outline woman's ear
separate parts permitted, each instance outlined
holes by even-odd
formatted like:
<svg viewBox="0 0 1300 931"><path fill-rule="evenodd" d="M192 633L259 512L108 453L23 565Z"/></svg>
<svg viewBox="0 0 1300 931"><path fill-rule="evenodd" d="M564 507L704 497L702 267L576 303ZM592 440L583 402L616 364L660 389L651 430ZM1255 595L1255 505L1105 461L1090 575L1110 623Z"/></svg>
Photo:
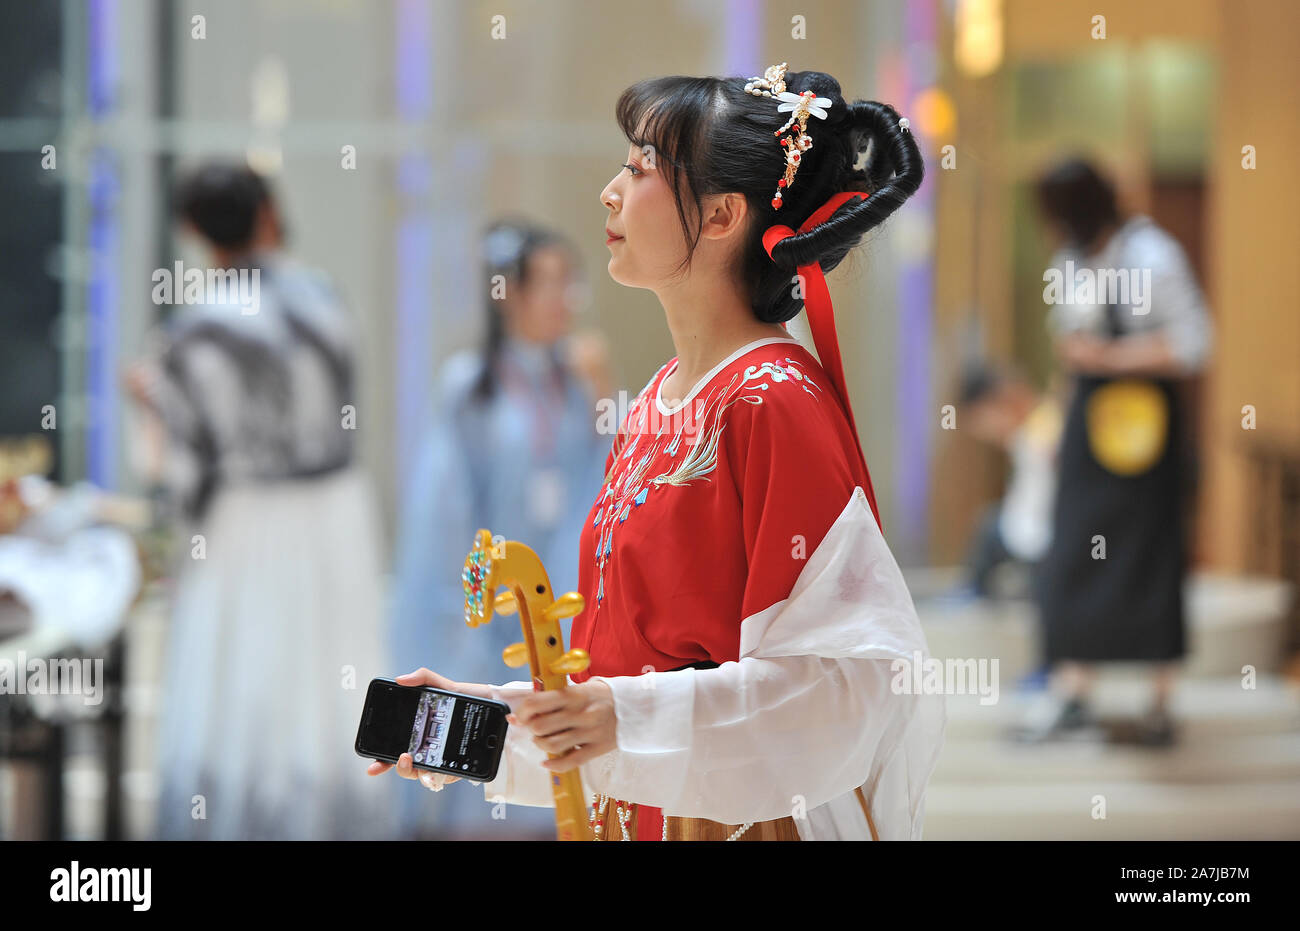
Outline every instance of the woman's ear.
<svg viewBox="0 0 1300 931"><path fill-rule="evenodd" d="M704 218L701 229L701 238L716 239L726 239L744 231L748 218L748 203L744 195L737 192L730 192L723 194L707 195L702 202Z"/></svg>

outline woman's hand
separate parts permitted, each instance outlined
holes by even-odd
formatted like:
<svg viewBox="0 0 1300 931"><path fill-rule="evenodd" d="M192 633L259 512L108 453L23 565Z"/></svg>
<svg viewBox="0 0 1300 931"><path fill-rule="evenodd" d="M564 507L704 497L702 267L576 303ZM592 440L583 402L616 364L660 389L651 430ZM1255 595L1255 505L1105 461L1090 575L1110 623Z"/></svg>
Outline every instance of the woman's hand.
<svg viewBox="0 0 1300 931"><path fill-rule="evenodd" d="M1064 336L1057 341L1056 348L1058 358L1068 370L1085 374L1103 374L1109 371L1110 356L1114 350L1112 343L1084 333L1075 333Z"/></svg>
<svg viewBox="0 0 1300 931"><path fill-rule="evenodd" d="M491 687L483 684L455 682L426 668L422 668L411 673L396 677L396 683L406 686L417 686L427 685L437 688L484 698L491 698ZM425 787L440 792L444 785L459 780L460 776L415 769L411 755L403 752L396 765L397 775L407 779L418 779ZM372 761L366 770L369 775L380 775L393 768L394 764L382 761Z"/></svg>
<svg viewBox="0 0 1300 931"><path fill-rule="evenodd" d="M543 767L553 772L565 772L616 748L616 717L612 691L604 681L593 680L560 690L537 692L521 698L507 720L512 724L527 728L532 733L534 743L546 752L556 754L555 758L544 761Z"/></svg>
<svg viewBox="0 0 1300 931"><path fill-rule="evenodd" d="M1072 371L1088 374L1119 376L1181 377L1188 375L1182 361L1177 356L1167 335L1160 331L1127 335L1113 340L1104 340L1088 334L1073 334L1062 338L1057 344L1057 353L1064 365Z"/></svg>
<svg viewBox="0 0 1300 931"><path fill-rule="evenodd" d="M156 368L146 362L140 361L128 365L122 373L121 379L123 387L128 396L142 404L147 405L151 404L160 380Z"/></svg>

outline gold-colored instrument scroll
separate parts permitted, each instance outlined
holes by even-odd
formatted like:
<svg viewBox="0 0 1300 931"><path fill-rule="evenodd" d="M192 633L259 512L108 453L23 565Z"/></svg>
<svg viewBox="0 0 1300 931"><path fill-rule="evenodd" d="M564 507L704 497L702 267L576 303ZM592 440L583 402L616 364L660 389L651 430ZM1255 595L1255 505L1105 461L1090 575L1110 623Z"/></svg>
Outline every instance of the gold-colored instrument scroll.
<svg viewBox="0 0 1300 931"><path fill-rule="evenodd" d="M493 544L491 532L480 528L461 574L465 595L465 621L471 628L490 622L494 612L504 616L518 611L524 640L503 650L503 661L513 669L529 664L534 690L543 691L567 688L569 674L587 670L590 660L584 649L565 650L559 620L582 612L585 599L574 591L555 598L540 558L527 546L514 540ZM551 773L558 841L592 840L588 811L578 768L562 773Z"/></svg>

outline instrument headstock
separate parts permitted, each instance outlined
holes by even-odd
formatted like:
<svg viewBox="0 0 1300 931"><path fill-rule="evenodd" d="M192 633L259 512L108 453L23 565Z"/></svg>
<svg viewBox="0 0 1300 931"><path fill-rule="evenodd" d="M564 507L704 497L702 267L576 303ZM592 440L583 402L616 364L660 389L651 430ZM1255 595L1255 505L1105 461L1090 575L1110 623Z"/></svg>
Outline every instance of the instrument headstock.
<svg viewBox="0 0 1300 931"><path fill-rule="evenodd" d="M538 690L561 688L567 684L567 675L584 671L589 665L589 655L582 649L565 650L559 619L579 614L586 604L582 595L574 591L555 598L540 558L528 547L516 541L504 541L494 545L489 531L480 529L466 558L462 579L465 596L465 622L473 628L490 622L494 614L509 615L519 611L524 640L503 650L503 661L513 669L528 664L531 668L534 686Z"/></svg>
<svg viewBox="0 0 1300 931"><path fill-rule="evenodd" d="M529 664L535 691L563 689L568 685L568 675L585 671L591 660L584 649L565 649L560 619L580 614L586 604L581 594L572 591L556 598L539 556L527 546L514 540L494 544L490 531L480 528L466 559L461 578L465 595L464 620L472 628L490 622L495 614L508 615L518 611L524 640L504 649L503 662L515 669ZM563 773L552 773L551 780L556 806L557 836L560 840L592 839L579 771L575 768Z"/></svg>
<svg viewBox="0 0 1300 931"><path fill-rule="evenodd" d="M467 556L462 574L462 582L465 595L464 615L466 624L472 628L490 622L493 613L495 592L497 585L493 559L491 534L486 530L478 530L473 545Z"/></svg>

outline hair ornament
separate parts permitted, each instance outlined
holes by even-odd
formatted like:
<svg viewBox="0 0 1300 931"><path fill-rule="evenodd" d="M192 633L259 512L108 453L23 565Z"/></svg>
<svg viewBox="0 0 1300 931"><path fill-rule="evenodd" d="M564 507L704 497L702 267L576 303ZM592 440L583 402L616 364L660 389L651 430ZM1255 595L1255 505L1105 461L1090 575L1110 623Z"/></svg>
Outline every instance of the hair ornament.
<svg viewBox="0 0 1300 931"><path fill-rule="evenodd" d="M753 95L774 98L780 102L777 107L777 113L791 112L789 120L772 135L779 137L793 128L792 135L780 139L780 145L785 149L786 165L784 176L777 181L777 190L771 202L773 209L779 209L783 204L783 190L788 189L798 169L802 153L812 148L812 140L806 131L807 120L811 115L823 120L827 119L827 109L834 103L831 99L817 96L811 89L796 95L788 91L784 79L787 68L786 62L768 67L762 78L753 77L745 84L745 91Z"/></svg>
<svg viewBox="0 0 1300 931"><path fill-rule="evenodd" d="M501 225L489 232L483 241L483 250L489 264L496 267L508 266L517 261L524 246L524 235L517 229L508 225Z"/></svg>

